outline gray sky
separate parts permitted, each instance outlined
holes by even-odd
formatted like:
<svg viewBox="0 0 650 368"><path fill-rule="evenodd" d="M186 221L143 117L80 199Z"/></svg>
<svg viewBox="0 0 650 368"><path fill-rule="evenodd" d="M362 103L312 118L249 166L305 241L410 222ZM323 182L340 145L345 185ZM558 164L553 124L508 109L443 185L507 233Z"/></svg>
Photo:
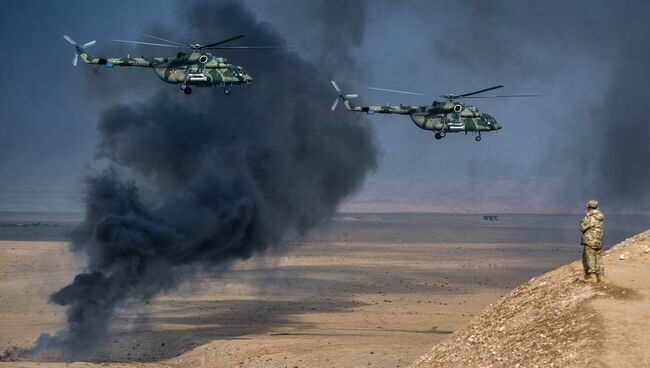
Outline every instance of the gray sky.
<svg viewBox="0 0 650 368"><path fill-rule="evenodd" d="M374 124L383 155L376 177L411 176L436 177L557 177L567 179L567 192L610 198L620 203L638 203L650 181L647 159L650 149L644 136L644 119L650 76L646 61L650 55L649 26L644 18L648 7L643 1L613 2L428 1L327 2L247 0L253 13L273 28L311 62L329 64L332 75L348 93L359 93L364 103L428 104L429 99L368 91L367 85L395 88L392 79L437 92L463 92L499 84L505 85L503 93L541 93L538 99L478 100L480 109L493 115L505 128L498 133L486 135L481 143L462 135L450 135L443 141L435 141L431 132L420 130L404 116L375 116L362 119L359 124ZM0 16L4 84L0 114L0 181L4 184L74 186L86 165L97 166L93 158L97 141L96 125L99 113L115 102L136 100L159 89L178 88L159 81L152 71L126 68L102 69L95 75L92 68L71 66L73 50L60 36L67 34L80 43L96 39L99 43L89 51L101 56L120 56L135 52L150 55L171 55L165 50L126 47L108 42L108 37L128 38L123 29L172 29L183 26L176 15L177 1L158 1L153 5L123 1L25 1L8 3ZM331 100L326 100L315 114L327 114ZM226 55L233 63L251 56ZM251 86L234 89L233 93L244 95ZM346 42L346 53L337 51L336 44ZM232 35L240 33L233 24Z"/></svg>

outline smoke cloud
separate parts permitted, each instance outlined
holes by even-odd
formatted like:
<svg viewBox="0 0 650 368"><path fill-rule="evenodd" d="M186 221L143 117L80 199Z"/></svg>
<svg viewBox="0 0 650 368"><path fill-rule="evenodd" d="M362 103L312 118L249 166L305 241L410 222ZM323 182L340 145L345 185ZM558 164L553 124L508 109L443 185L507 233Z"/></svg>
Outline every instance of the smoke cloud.
<svg viewBox="0 0 650 368"><path fill-rule="evenodd" d="M233 260L246 259L280 243L289 234L306 232L333 214L341 201L360 187L368 173L377 166L378 154L372 129L343 112L332 113L327 109L335 95L327 78L318 67L303 60L293 52L261 51L226 56L233 62L244 66L255 79L251 86L235 87L227 98L219 88L195 90L190 97L171 87L142 102L114 105L102 113L99 125L100 141L96 157L109 161L111 167L87 178L85 222L74 232L72 248L88 255L87 270L51 296L51 301L66 308L68 328L52 336L43 334L31 352L61 351L64 359L88 358L103 341L110 327L114 310L127 299L148 300L163 291L173 289L189 277L204 272L217 272ZM226 38L235 32L247 34L248 44L282 44L283 40L269 24L258 22L250 11L239 2L183 4L179 17L188 25L187 38L204 42Z"/></svg>

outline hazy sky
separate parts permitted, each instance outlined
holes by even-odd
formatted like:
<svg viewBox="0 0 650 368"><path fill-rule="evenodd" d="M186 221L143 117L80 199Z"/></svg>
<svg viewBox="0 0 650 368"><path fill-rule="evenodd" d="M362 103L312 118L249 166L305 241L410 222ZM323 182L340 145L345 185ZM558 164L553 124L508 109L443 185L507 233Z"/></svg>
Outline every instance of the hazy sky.
<svg viewBox="0 0 650 368"><path fill-rule="evenodd" d="M359 120L359 124L373 124L383 155L376 176L473 177L566 177L568 190L612 198L625 203L638 201L650 182L645 115L650 77L647 61L650 55L649 26L645 18L649 7L645 2L487 1L320 2L248 0L251 11L295 47L295 52L311 61L329 65L332 75L348 93L360 93L362 103L430 104L429 98L382 93L366 90L369 85L396 89L393 79L438 93L460 93L503 83L502 93L539 93L543 97L531 99L475 100L480 110L491 113L504 127L498 134L486 134L479 144L470 136L452 135L438 142L430 132L417 129L406 116L373 116ZM0 110L0 181L4 184L31 184L74 185L86 165L95 166L98 114L115 102L137 100L158 90L179 88L159 81L151 70L132 68L95 69L83 65L72 67L73 49L60 37L66 33L78 42L99 41L90 54L112 56L140 53L150 56L172 56L172 51L147 47L137 48L109 43L108 39L132 37L122 29L142 30L183 28L176 14L184 2L160 1L149 3L122 1L25 1L6 3L0 18L3 74L2 104ZM312 114L328 114L335 92L330 99L322 101L322 108ZM353 47L352 53L337 53L336 43L345 42ZM254 85L233 89L234 94L245 96ZM246 60L233 51L224 55L231 61ZM241 33L233 23L232 36ZM215 40L179 40L202 43ZM265 77L248 70L257 79Z"/></svg>

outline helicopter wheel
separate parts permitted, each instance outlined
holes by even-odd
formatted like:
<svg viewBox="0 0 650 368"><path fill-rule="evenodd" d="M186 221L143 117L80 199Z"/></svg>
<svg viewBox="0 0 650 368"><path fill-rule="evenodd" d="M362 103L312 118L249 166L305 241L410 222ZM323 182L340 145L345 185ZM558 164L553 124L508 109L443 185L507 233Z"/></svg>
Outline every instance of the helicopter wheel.
<svg viewBox="0 0 650 368"><path fill-rule="evenodd" d="M191 88L186 86L183 90L185 94L189 94L187 95L191 94L192 90Z"/></svg>
<svg viewBox="0 0 650 368"><path fill-rule="evenodd" d="M442 131L439 133L439 134L441 138L444 138L446 136L446 132Z"/></svg>
<svg viewBox="0 0 650 368"><path fill-rule="evenodd" d="M224 88L224 93L225 95L229 95L231 93L230 89L226 88L225 90Z"/></svg>
<svg viewBox="0 0 650 368"><path fill-rule="evenodd" d="M436 132L434 136L436 138L434 139L440 140L443 136L442 137L441 133Z"/></svg>
<svg viewBox="0 0 650 368"><path fill-rule="evenodd" d="M188 86L184 83L181 83L179 86L181 90L185 90L187 87Z"/></svg>
<svg viewBox="0 0 650 368"><path fill-rule="evenodd" d="M481 141L481 136L479 135L478 134L475 138L475 139L477 142Z"/></svg>

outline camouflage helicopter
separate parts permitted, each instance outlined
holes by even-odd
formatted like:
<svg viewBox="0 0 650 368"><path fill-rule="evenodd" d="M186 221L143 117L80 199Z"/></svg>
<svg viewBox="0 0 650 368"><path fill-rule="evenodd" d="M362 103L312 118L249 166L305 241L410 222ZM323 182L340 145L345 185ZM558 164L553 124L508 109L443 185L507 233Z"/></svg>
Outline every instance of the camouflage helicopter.
<svg viewBox="0 0 650 368"><path fill-rule="evenodd" d="M241 66L228 63L225 58L214 56L205 50L222 49L236 50L253 49L285 49L290 47L280 46L218 46L245 37L245 35L240 35L224 40L204 45L196 43L192 44L185 44L138 32L127 30L127 31L157 40L165 43L157 43L112 39L111 41L125 43L183 49L189 49L189 52L178 52L176 58L156 57L151 58L139 57L113 58L94 58L87 53L86 49L94 45L97 41L92 41L80 46L68 36L62 36L76 48L72 64L76 66L79 57L86 64L104 65L109 68L116 66L132 66L152 68L158 77L168 83L178 84L185 94L190 94L193 89L189 86L205 87L220 86L224 87L224 94L229 95L231 86L236 85L249 84L253 79Z"/></svg>
<svg viewBox="0 0 650 368"><path fill-rule="evenodd" d="M504 87L500 85L472 92L461 94L438 95L372 87L367 88L374 90L430 97L441 97L447 100L443 102L433 100L432 105L420 106L406 105L360 106L353 104L350 100L359 96L356 94L344 95L336 82L331 81L338 95L331 108L333 112L341 100L348 111L359 112L364 112L370 115L377 113L382 114L392 114L409 115L412 121L421 129L433 131L435 138L439 140L445 137L447 133L470 132L477 133L474 140L481 141L481 132L488 132L500 130L501 126L492 116L486 113L481 113L477 107L457 102L456 99L471 98L531 97L535 97L539 95L507 95L485 96L473 96L475 95Z"/></svg>

